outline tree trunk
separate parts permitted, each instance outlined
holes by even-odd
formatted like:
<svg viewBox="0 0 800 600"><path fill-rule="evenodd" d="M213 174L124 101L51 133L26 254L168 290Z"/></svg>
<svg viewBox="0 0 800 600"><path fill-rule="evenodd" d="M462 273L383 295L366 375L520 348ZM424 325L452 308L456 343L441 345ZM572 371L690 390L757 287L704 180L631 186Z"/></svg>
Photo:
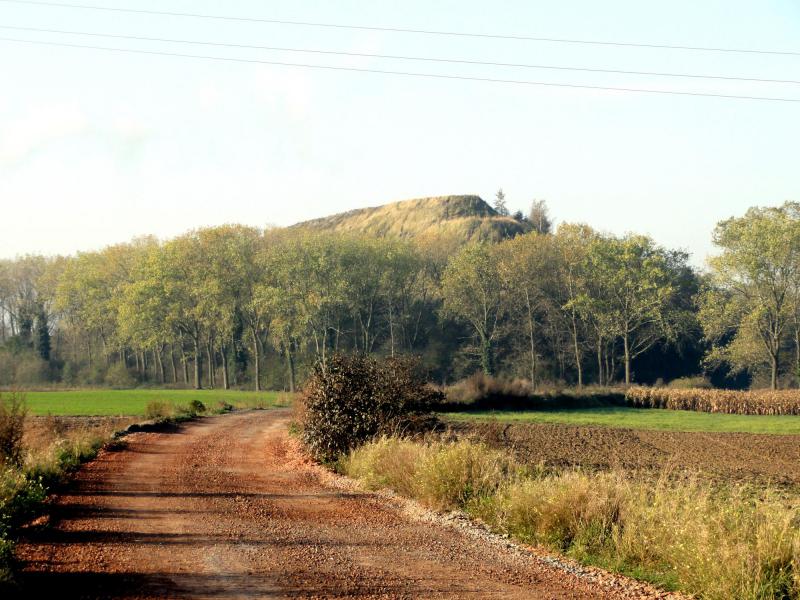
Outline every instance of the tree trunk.
<svg viewBox="0 0 800 600"><path fill-rule="evenodd" d="M530 375L532 390L536 391L537 386L536 375L536 359L535 330L533 312L528 291L526 288L525 293L528 322L530 349Z"/></svg>
<svg viewBox="0 0 800 600"><path fill-rule="evenodd" d="M572 315L572 326L573 348L575 357L578 379L577 384L578 388L581 388L583 384L582 359L578 341L577 324L574 312Z"/></svg>
<svg viewBox="0 0 800 600"><path fill-rule="evenodd" d="M610 357L607 358L607 362L609 363L607 380L612 381L615 379L617 366L615 353L613 345L612 345L610 353Z"/></svg>
<svg viewBox="0 0 800 600"><path fill-rule="evenodd" d="M181 357L183 378L183 382L187 387L189 383L188 364L188 360L183 346L183 342L181 342L180 351L181 349Z"/></svg>
<svg viewBox="0 0 800 600"><path fill-rule="evenodd" d="M389 319L390 341L390 355L394 358L395 350L394 351L395 344L394 331L393 308L391 301L388 308Z"/></svg>
<svg viewBox="0 0 800 600"><path fill-rule="evenodd" d="M225 342L221 342L220 347L220 351L222 363L223 388L226 390L230 389L229 379L228 364L227 347Z"/></svg>
<svg viewBox="0 0 800 600"><path fill-rule="evenodd" d="M295 368L292 345L292 342L290 341L287 346L286 352L287 358L288 367L289 375L289 391L294 394L295 388Z"/></svg>
<svg viewBox="0 0 800 600"><path fill-rule="evenodd" d="M777 390L778 377L779 353L777 350L772 353L771 360L771 390Z"/></svg>
<svg viewBox="0 0 800 600"><path fill-rule="evenodd" d="M259 342L257 334L255 328L251 328L251 331L253 339L254 367L255 391L261 391L260 380L260 359Z"/></svg>
<svg viewBox="0 0 800 600"><path fill-rule="evenodd" d="M202 374L202 369L201 364L202 356L198 337L193 337L194 359L194 388L198 390L202 388L202 382L201 378Z"/></svg>
<svg viewBox="0 0 800 600"><path fill-rule="evenodd" d="M156 358L160 383L163 384L166 382L164 365L162 355L162 348L155 348L154 351Z"/></svg>
<svg viewBox="0 0 800 600"><path fill-rule="evenodd" d="M206 345L206 352L208 368L208 372L209 388L214 390L215 384L215 374L214 355L212 347L212 342L209 340Z"/></svg>
<svg viewBox="0 0 800 600"><path fill-rule="evenodd" d="M625 384L630 386L631 382L631 361L629 343L628 335L626 333L623 337L624 351L625 373Z"/></svg>
<svg viewBox="0 0 800 600"><path fill-rule="evenodd" d="M487 338L481 338L481 366L484 373L489 376L493 376L493 367L491 341Z"/></svg>
<svg viewBox="0 0 800 600"><path fill-rule="evenodd" d="M176 364L174 351L174 347L170 344L169 348L170 358L172 370L172 383L177 385L178 379Z"/></svg>
<svg viewBox="0 0 800 600"><path fill-rule="evenodd" d="M800 384L800 327L796 327L795 330L795 379L798 380L798 384Z"/></svg>
<svg viewBox="0 0 800 600"><path fill-rule="evenodd" d="M598 376L598 383L600 386L604 385L603 369L602 350L602 337L598 336L597 347Z"/></svg>

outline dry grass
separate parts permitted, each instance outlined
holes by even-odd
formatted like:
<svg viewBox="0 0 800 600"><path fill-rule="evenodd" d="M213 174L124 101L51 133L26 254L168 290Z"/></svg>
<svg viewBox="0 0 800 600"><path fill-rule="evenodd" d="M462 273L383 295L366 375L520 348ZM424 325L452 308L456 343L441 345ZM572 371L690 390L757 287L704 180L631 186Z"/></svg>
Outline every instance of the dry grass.
<svg viewBox="0 0 800 600"><path fill-rule="evenodd" d="M800 415L800 390L765 390L743 391L704 389L676 389L653 387L633 387L626 391L626 401L631 405L638 408L657 408L717 413L752 415Z"/></svg>
<svg viewBox="0 0 800 600"><path fill-rule="evenodd" d="M756 495L745 486L713 490L703 482L665 477L656 482L630 477L620 472L596 473L569 471L557 473L528 473L503 453L473 442L424 443L395 438L381 438L356 450L339 463L344 472L359 479L370 489L387 487L436 509L460 509L482 519L495 529L525 542L543 545L581 560L640 577L708 599L753 599L800 598L800 532L796 526L800 518L799 499L788 499L768 490Z"/></svg>
<svg viewBox="0 0 800 600"><path fill-rule="evenodd" d="M449 386L444 391L449 402L469 404L493 396L527 398L533 395L534 391L530 381L523 379L505 379L488 376L479 371L468 377Z"/></svg>
<svg viewBox="0 0 800 600"><path fill-rule="evenodd" d="M502 485L526 471L504 452L491 449L484 444L466 441L442 443L423 444L402 438L384 436L352 452L339 463L340 469L349 475L359 479L368 489L390 488L403 495L419 499L429 506L439 510L456 510L482 501L496 492Z"/></svg>
<svg viewBox="0 0 800 600"><path fill-rule="evenodd" d="M319 231L364 233L380 237L421 238L432 236L456 239L462 243L481 240L499 241L529 230L530 226L516 221L512 218L498 215L489 205L477 196L446 196L408 200L370 208L359 209L298 224L297 228Z"/></svg>
<svg viewBox="0 0 800 600"><path fill-rule="evenodd" d="M47 484L59 481L72 469L95 456L98 450L120 430L137 420L133 418L69 418L54 416L27 419L23 441L25 450L22 468L28 475L42 478Z"/></svg>

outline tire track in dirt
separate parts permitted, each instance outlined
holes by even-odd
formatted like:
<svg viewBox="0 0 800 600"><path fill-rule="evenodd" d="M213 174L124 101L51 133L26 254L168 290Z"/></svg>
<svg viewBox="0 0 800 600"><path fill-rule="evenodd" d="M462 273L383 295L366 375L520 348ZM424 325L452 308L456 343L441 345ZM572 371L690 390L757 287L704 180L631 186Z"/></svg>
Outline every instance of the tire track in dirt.
<svg viewBox="0 0 800 600"><path fill-rule="evenodd" d="M139 433L129 436L124 451L106 452L79 472L75 481L54 504L52 526L30 533L17 548L23 564L23 592L26 597L93 598L480 598L541 599L622 597L620 592L609 591L541 561L438 524L409 516L398 501L333 485L319 467L309 463L287 433L288 411L249 411L199 420L167 433Z"/></svg>

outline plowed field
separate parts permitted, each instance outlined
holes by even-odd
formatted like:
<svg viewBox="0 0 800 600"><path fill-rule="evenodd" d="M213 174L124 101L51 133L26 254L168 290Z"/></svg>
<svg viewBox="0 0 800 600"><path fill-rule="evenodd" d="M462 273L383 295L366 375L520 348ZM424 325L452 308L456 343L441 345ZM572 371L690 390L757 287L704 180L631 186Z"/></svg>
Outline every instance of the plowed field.
<svg viewBox="0 0 800 600"><path fill-rule="evenodd" d="M676 473L700 473L720 480L775 484L800 488L800 436L726 433L674 432L549 424L457 423L449 423L456 436L472 436L483 439L492 445L511 448L525 462L556 467L579 466L592 469L620 468L631 471L663 472L667 468Z"/></svg>

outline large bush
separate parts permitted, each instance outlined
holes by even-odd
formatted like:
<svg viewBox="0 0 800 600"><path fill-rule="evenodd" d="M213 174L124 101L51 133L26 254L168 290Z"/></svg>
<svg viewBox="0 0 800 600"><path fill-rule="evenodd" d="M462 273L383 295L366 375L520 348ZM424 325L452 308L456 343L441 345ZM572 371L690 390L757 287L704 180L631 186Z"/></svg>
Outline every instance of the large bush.
<svg viewBox="0 0 800 600"><path fill-rule="evenodd" d="M416 361L405 358L394 358L381 361L362 355L336 355L325 363L317 363L302 394L298 416L303 430L303 440L315 458L324 461L331 461L382 432L399 430L407 424L413 415L425 412L432 403L442 401L441 393L426 385L418 370Z"/></svg>

